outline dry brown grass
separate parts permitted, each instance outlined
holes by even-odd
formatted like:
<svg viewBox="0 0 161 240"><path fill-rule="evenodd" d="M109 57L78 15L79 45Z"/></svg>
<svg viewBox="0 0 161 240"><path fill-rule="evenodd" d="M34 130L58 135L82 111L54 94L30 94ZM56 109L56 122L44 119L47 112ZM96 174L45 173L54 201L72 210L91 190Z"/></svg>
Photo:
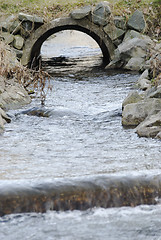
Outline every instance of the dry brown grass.
<svg viewBox="0 0 161 240"><path fill-rule="evenodd" d="M43 106L46 98L47 90L51 90L50 79L51 78L47 72L43 71L40 69L36 70L32 70L22 66L18 60L16 60L16 56L12 49L2 41L0 41L0 75L4 77L8 80L13 79L21 85L29 92L33 92L33 91L39 94L40 94L41 103Z"/></svg>

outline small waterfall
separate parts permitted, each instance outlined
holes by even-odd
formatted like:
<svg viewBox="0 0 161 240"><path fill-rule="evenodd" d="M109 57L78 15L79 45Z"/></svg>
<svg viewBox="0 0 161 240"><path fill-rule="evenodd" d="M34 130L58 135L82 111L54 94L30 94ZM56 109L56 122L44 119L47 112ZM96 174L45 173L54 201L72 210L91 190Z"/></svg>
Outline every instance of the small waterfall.
<svg viewBox="0 0 161 240"><path fill-rule="evenodd" d="M89 178L88 180L75 179L64 181L44 182L46 183L29 184L25 186L18 184L0 187L0 216L13 213L36 212L45 212L49 210L63 211L70 210L85 210L94 207L100 207L105 208L127 206L136 206L142 204L156 204L161 195L161 177L159 174L158 176L148 177L141 176L137 177L105 177L107 176Z"/></svg>

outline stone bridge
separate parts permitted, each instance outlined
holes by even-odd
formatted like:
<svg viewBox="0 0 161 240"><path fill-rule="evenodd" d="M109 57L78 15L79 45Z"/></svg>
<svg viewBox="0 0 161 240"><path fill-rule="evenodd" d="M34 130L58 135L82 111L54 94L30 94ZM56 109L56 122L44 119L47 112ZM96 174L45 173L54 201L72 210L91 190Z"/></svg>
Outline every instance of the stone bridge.
<svg viewBox="0 0 161 240"><path fill-rule="evenodd" d="M100 2L93 10L92 6L88 6L80 9L75 10L70 13L69 17L56 19L48 23L44 24L30 34L29 38L25 42L23 50L23 53L21 61L23 65L33 66L38 64L40 53L41 47L44 41L53 34L65 30L76 30L85 33L95 40L99 46L102 51L103 56L103 60L105 64L109 63L113 57L115 48L116 48L115 44L113 41L117 39L124 34L124 31L120 29L116 31L116 27L114 23L111 11L108 2Z"/></svg>
<svg viewBox="0 0 161 240"><path fill-rule="evenodd" d="M41 47L44 41L53 34L65 30L77 30L82 32L88 35L96 41L102 51L103 57L104 65L106 65L113 60L115 53L115 49L123 42L124 36L128 34L129 29L134 30L130 34L134 35L138 37L138 32L142 32L144 30L145 26L143 15L137 10L126 24L126 18L118 16L113 16L108 2L104 1L99 3L95 7L91 6L87 6L79 9L74 10L68 17L63 18L55 19L50 22L45 23L43 19L37 16L33 16L22 13L19 13L18 18L15 16L11 16L4 22L0 22L0 38L4 38L7 44L10 44L14 49L22 64L26 66L33 67L37 66L41 57L40 53L41 51Z"/></svg>
<svg viewBox="0 0 161 240"><path fill-rule="evenodd" d="M86 33L96 41L100 47L102 51L104 62L107 63L111 60L114 52L115 47L111 39L98 25L94 24L89 20L88 19L84 19L76 20L71 17L65 17L67 18L62 18L56 19L54 20L49 23L45 24L40 27L30 35L30 36L26 41L24 46L23 53L21 61L23 65L32 65L36 63L37 66L37 61L39 60L40 52L41 47L44 41L53 34L63 30L77 30Z"/></svg>

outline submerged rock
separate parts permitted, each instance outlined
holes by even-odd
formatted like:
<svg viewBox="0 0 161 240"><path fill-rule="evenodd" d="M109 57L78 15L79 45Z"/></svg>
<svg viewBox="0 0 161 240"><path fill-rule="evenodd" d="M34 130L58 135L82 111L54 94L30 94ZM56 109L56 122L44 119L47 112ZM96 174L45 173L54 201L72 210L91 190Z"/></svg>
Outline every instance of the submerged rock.
<svg viewBox="0 0 161 240"><path fill-rule="evenodd" d="M50 117L51 115L51 111L44 108L42 108L44 107L40 108L35 107L27 110L23 110L25 111L20 112L20 114L25 114L30 116L45 117Z"/></svg>
<svg viewBox="0 0 161 240"><path fill-rule="evenodd" d="M18 114L26 114L30 116L45 117L49 117L53 116L55 118L59 118L69 116L78 116L80 115L76 113L69 110L57 109L51 109L49 110L43 107L39 108L40 107L33 107L33 108L26 110L23 111Z"/></svg>

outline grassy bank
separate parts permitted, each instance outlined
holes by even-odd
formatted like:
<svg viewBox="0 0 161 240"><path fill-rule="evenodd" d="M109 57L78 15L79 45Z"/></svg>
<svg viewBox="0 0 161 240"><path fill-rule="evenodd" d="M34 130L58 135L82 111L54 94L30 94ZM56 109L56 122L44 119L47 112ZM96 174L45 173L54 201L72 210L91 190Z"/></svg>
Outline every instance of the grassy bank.
<svg viewBox="0 0 161 240"><path fill-rule="evenodd" d="M36 14L43 17L47 22L51 19L59 17L68 15L73 9L87 5L91 5L95 6L101 0L0 0L0 16L4 16L21 12L25 12L31 14ZM160 34L159 31L161 23L161 0L108 0L111 6L112 11L114 15L119 15L124 16L128 19L129 16L137 9L142 10L145 16L148 26L148 34L156 36Z"/></svg>

